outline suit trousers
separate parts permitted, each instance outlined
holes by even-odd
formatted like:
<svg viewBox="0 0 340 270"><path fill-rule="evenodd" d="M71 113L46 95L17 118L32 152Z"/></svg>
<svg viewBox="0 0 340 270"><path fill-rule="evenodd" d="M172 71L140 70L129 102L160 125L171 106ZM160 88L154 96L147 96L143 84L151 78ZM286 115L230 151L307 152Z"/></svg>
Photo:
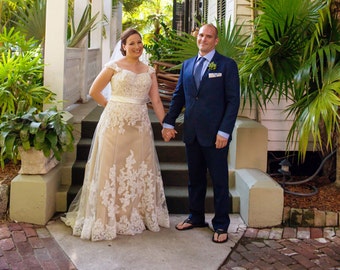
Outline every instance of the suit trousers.
<svg viewBox="0 0 340 270"><path fill-rule="evenodd" d="M217 150L215 146L207 147L201 146L197 140L193 140L195 142L186 144L186 151L189 174L189 182L188 186L189 198L189 206L190 216L189 216L194 224L201 224L205 222L205 200L207 188L207 173L209 172L212 181L214 196L214 207L215 213L212 222L214 230L218 229L227 230L230 224L229 211L230 207L229 196L228 161L229 141L226 147Z"/></svg>

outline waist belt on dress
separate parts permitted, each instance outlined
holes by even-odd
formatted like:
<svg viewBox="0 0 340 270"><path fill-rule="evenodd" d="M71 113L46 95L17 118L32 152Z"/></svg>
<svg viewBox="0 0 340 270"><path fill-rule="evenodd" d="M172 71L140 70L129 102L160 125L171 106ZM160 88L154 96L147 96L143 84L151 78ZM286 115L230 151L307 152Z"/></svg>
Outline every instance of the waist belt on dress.
<svg viewBox="0 0 340 270"><path fill-rule="evenodd" d="M110 100L113 101L115 101L125 103L141 104L145 104L148 103L149 100L148 99L144 99L132 98L120 96L111 96Z"/></svg>

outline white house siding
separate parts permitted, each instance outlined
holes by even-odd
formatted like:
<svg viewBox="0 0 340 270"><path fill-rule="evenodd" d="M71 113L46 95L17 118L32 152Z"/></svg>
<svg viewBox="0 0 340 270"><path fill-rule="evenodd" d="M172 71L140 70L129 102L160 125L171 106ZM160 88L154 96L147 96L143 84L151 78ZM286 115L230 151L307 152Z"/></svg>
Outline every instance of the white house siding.
<svg viewBox="0 0 340 270"><path fill-rule="evenodd" d="M284 111L290 103L288 101L282 100L279 103L277 98L273 98L272 103L267 104L266 109L259 112L260 122L263 125L268 129L268 151L282 151L286 150L287 146L286 140L293 121L293 117L288 115ZM296 150L291 145L289 150Z"/></svg>
<svg viewBox="0 0 340 270"><path fill-rule="evenodd" d="M210 0L208 3L208 14L207 18L208 16L207 22L210 23L215 23L217 16L217 0Z"/></svg>

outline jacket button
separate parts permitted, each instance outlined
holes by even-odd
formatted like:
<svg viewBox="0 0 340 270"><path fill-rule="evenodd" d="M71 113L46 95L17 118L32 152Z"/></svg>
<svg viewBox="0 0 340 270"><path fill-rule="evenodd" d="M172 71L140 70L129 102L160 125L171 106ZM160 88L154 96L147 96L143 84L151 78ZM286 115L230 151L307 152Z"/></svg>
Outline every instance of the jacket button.
<svg viewBox="0 0 340 270"><path fill-rule="evenodd" d="M197 95L195 99L198 100L199 99Z"/></svg>

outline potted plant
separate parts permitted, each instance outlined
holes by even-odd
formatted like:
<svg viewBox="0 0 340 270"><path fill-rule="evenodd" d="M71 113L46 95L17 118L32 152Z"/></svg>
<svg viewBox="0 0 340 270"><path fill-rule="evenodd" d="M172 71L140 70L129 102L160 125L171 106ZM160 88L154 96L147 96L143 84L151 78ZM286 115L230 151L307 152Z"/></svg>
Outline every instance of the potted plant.
<svg viewBox="0 0 340 270"><path fill-rule="evenodd" d="M74 145L73 126L63 119L64 111L57 111L56 106L40 112L37 108L32 107L27 110L22 110L20 105L16 114L9 113L1 116L0 133L0 159L1 167L4 168L5 160L12 160L15 164L20 158L21 162L21 169L18 173L29 174L37 174L46 173L60 161L63 152L73 151ZM28 158L25 156L32 151L37 156ZM46 161L38 161L38 157L43 157Z"/></svg>

